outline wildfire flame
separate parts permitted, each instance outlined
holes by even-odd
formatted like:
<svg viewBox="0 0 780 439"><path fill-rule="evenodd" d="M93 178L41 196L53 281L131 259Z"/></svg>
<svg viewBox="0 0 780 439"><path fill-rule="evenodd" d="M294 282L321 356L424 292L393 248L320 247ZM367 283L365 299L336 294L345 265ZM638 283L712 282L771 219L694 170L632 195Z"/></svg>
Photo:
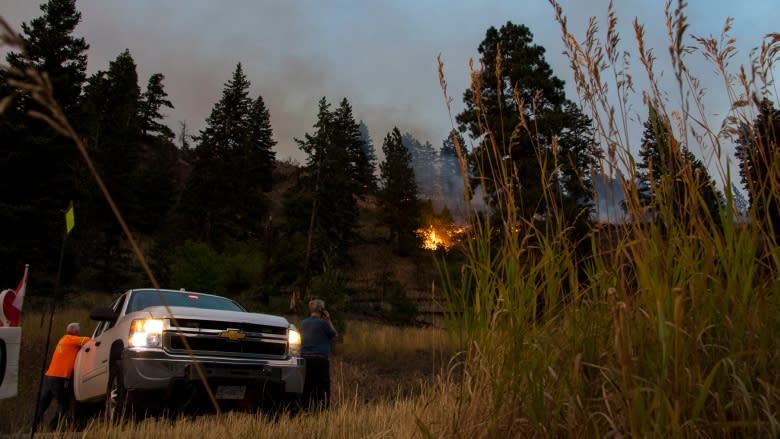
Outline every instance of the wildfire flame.
<svg viewBox="0 0 780 439"><path fill-rule="evenodd" d="M451 226L446 230L438 229L431 224L427 227L418 229L415 232L417 236L422 239L421 248L434 251L440 249L448 250L460 240L460 236L464 233L465 229L462 227Z"/></svg>
<svg viewBox="0 0 780 439"><path fill-rule="evenodd" d="M416 233L422 240L422 248L429 250L435 250L441 247L447 248L444 240L442 239L443 235L441 234L437 234L433 226L429 226L428 228L422 228L417 230Z"/></svg>

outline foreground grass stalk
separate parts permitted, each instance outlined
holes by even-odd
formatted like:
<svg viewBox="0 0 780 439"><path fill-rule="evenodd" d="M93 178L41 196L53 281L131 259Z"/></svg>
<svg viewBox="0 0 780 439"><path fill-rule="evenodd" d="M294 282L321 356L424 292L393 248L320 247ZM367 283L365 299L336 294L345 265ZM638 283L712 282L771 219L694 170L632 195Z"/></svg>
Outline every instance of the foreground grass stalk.
<svg viewBox="0 0 780 439"><path fill-rule="evenodd" d="M778 428L780 373L772 365L780 361L780 346L775 336L780 330L779 250L772 214L752 208L745 218L736 207L729 168L717 164L725 194L722 204L710 211L702 194L710 187L684 158L689 151L709 152L722 161L722 140L753 122L748 96L769 92L765 72L773 70L766 53L780 53L780 37L772 38L761 50L751 77L730 74L725 62L733 53L733 39L724 35L725 46L713 45L710 39L692 38L700 47L687 43L685 2L665 4L669 48L678 102L668 101L655 66L657 60L645 41L643 26L636 19L633 24L638 50L621 50L616 16L611 5L605 40L599 41L598 22L592 18L584 42L570 34L562 7L552 0L583 107L588 108L607 151L602 170L621 169L627 222L601 225L590 230L580 243L567 239L567 219L557 205L550 187L557 163L537 157L548 184L544 202L551 206L544 220L525 221L516 216L515 177L496 156L480 166L500 176L496 216L475 221L463 250L467 261L458 279L443 277L453 327L463 328L473 342L465 358L463 386L452 429L490 438L494 435L604 437L777 436ZM652 181L657 195L651 205L642 199L626 104L634 91L630 53L638 53L638 65L646 73L649 91L641 94L658 115L660 134L671 140L664 164L675 172ZM696 51L717 62L734 107L720 128L709 127L699 81L687 62ZM780 151L764 160L776 171L767 177L764 206L780 200ZM499 151L496 127L481 125L494 151ZM515 130L533 132L533 124L521 118ZM591 252L577 260L578 247L583 241ZM735 78L741 78L744 90L735 90ZM477 94L482 87L472 82L471 92ZM728 19L723 34L731 29ZM491 97L478 96L476 103Z"/></svg>

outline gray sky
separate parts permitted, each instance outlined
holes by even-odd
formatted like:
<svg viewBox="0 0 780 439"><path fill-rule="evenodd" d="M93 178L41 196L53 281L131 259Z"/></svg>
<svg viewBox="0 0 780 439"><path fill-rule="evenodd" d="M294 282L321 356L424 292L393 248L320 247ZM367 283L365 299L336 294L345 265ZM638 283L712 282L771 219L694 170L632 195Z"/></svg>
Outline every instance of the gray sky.
<svg viewBox="0 0 780 439"><path fill-rule="evenodd" d="M89 42L89 72L102 69L127 47L138 65L139 81L143 89L150 74L158 72L165 74L165 87L176 108L168 113L168 121L175 132L179 121L186 121L192 135L200 129L239 61L252 84L252 96L262 95L270 110L279 159L291 158L301 163L305 157L292 140L312 131L319 99L323 96L336 105L345 96L351 103L357 119L364 119L379 154L383 137L394 125L439 148L451 125L437 77L436 55L441 54L455 112L460 111L462 93L467 88L469 58L476 58L476 50L489 26L499 27L508 21L528 26L534 34L534 42L547 48L547 59L557 76L566 81L569 98L576 101L567 61L562 55L560 32L551 7L546 0L504 1L494 0L472 1L405 0L401 1L294 0L78 0L77 5L83 20L76 33ZM693 34L718 35L727 16L735 17L733 33L741 50L734 63L746 62L749 49L758 45L762 36L779 29L780 11L774 0L733 1L719 0L691 0L687 11ZM661 0L627 0L615 2L625 41L634 41L629 25L635 16L645 24L647 35L659 58L667 56L662 4ZM594 14L604 23L608 4L606 0L562 1L571 28L581 40L589 17ZM40 15L39 0L1 0L0 14L15 28ZM722 114L727 110L724 96L712 96L712 113ZM714 69L702 64L704 74Z"/></svg>

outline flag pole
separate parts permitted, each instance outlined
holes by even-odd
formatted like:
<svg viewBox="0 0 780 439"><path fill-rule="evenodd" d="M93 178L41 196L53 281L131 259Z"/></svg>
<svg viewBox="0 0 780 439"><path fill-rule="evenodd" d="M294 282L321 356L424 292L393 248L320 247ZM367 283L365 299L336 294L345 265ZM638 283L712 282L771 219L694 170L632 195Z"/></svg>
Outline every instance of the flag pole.
<svg viewBox="0 0 780 439"><path fill-rule="evenodd" d="M65 212L66 226L61 245L60 253L59 257L57 274L54 287L54 297L49 300L50 306L50 312L46 343L41 368L40 379L36 399L35 410L31 430L30 439L34 438L37 427L35 416L38 413L44 378L46 369L51 338L51 333L52 329L54 312L56 303L55 302L59 297L59 289L65 249L68 236L73 227L73 204L71 200L68 208ZM39 423L43 419L38 419Z"/></svg>

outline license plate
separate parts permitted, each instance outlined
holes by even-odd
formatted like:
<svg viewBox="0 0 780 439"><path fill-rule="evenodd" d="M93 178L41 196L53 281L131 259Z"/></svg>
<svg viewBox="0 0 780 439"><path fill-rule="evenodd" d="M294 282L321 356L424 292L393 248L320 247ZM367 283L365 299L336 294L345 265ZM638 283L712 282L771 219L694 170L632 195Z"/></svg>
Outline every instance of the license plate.
<svg viewBox="0 0 780 439"><path fill-rule="evenodd" d="M216 392L215 397L218 399L223 399L232 400L243 399L245 395L246 386L239 386L221 385L216 387Z"/></svg>

